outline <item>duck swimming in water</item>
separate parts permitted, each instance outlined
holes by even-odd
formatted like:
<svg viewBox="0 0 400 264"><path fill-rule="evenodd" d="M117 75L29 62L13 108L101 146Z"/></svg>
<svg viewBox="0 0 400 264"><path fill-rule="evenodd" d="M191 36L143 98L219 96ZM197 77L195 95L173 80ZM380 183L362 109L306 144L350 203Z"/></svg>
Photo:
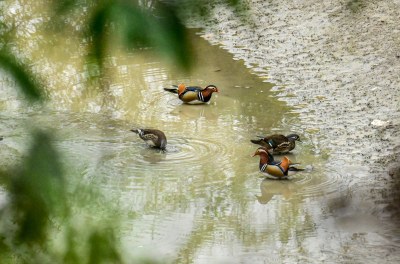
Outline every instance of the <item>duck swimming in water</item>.
<svg viewBox="0 0 400 264"><path fill-rule="evenodd" d="M131 131L138 134L140 138L146 142L146 144L152 147L158 148L162 150L165 150L167 144L167 140L165 135L162 131L155 129L136 128L138 129L133 129L129 130Z"/></svg>
<svg viewBox="0 0 400 264"><path fill-rule="evenodd" d="M295 167L294 165L299 163L292 163L288 157L284 156L281 161L274 161L273 157L265 147L259 147L254 154L253 157L257 155L260 156L259 168L262 173L266 174L267 177L273 179L289 179L294 173L305 170Z"/></svg>
<svg viewBox="0 0 400 264"><path fill-rule="evenodd" d="M295 148L295 141L299 141L301 142L299 135L295 134L290 134L286 136L279 134L275 134L264 137L260 137L260 138L255 140L251 140L252 143L260 145L266 148L274 154L284 154L289 152Z"/></svg>
<svg viewBox="0 0 400 264"><path fill-rule="evenodd" d="M173 88L164 88L164 90L174 93L178 93L178 98L185 103L193 103L191 102L200 103L205 103L209 102L214 92L219 92L218 88L214 85L209 85L204 88L203 88L196 86L185 86L184 84L180 84L180 85Z"/></svg>

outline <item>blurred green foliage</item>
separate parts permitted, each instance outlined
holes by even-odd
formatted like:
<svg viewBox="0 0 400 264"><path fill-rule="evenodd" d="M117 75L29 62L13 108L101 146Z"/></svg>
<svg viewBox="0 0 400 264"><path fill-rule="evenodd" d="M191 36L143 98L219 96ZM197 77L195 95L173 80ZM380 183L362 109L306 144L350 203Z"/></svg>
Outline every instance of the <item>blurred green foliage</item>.
<svg viewBox="0 0 400 264"><path fill-rule="evenodd" d="M0 255L1 263L119 263L123 263L116 232L120 223L103 196L95 191L90 190L88 185L80 185L71 180L67 181L68 171L64 168L61 155L53 144L54 140L47 131L33 131L32 145L21 165L0 173L1 182L8 195L6 204L0 209ZM102 209L98 204L104 204Z"/></svg>
<svg viewBox="0 0 400 264"><path fill-rule="evenodd" d="M111 41L116 39L120 40L127 49L133 49L141 47L152 47L163 55L168 57L184 70L190 68L190 50L188 41L186 35L186 30L181 20L178 16L179 10L176 6L181 1L137 1L111 0L95 1L73 0L67 0L65 1L54 1L55 9L57 12L55 15L56 20L76 8L83 8L89 10L87 17L87 25L85 35L91 43L91 47L88 54L90 59L94 59L102 70L102 62L106 55L107 49ZM189 2L195 3L198 1L190 1Z"/></svg>
<svg viewBox="0 0 400 264"><path fill-rule="evenodd" d="M43 99L43 91L40 87L34 75L30 71L28 66L20 62L11 52L4 48L0 52L0 67L7 71L11 76L13 76L18 83L18 87L22 90L22 92L29 100L34 101L38 100Z"/></svg>
<svg viewBox="0 0 400 264"><path fill-rule="evenodd" d="M16 231L15 238L17 243L25 242L30 243L39 242L41 245L46 238L46 229L49 222L49 218L53 215L65 216L67 208L65 202L64 174L59 157L58 153L52 145L50 136L43 132L36 132L33 137L33 144L21 167L15 170L9 184L11 209L16 226Z"/></svg>
<svg viewBox="0 0 400 264"><path fill-rule="evenodd" d="M124 254L119 247L118 234L119 221L107 204L103 196L87 184L74 183L68 169L64 167L63 158L55 146L53 137L49 131L32 131L32 141L30 149L19 166L0 171L0 183L7 196L0 211L0 263L121 263L155 263L147 259L133 261L124 259ZM73 16L74 10L87 10L83 38L91 43L87 58L94 59L100 70L111 42L117 39L128 49L134 50L139 47L152 47L172 60L184 70L190 67L190 48L181 14L187 10L204 16L216 2L222 2L235 7L239 0L206 1L202 0L184 1L160 1L144 0L140 1L114 0L49 0L54 8L54 16L50 22L55 25L61 25L66 22L65 17ZM32 72L28 64L22 62L14 50L7 29L1 21L2 6L0 2L0 68L7 74L14 78L23 94L31 102L41 102L45 97L46 91L39 81L39 77Z"/></svg>

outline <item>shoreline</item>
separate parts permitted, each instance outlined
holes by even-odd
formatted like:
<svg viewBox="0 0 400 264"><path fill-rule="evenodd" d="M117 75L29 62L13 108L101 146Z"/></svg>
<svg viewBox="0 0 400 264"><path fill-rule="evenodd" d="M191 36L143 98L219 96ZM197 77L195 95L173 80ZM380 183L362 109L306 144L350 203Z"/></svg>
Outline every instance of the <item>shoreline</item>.
<svg viewBox="0 0 400 264"><path fill-rule="evenodd" d="M388 211L393 215L399 216L400 182L400 26L398 22L400 15L400 2L394 0L376 3L369 1L311 1L287 3L270 2L253 0L248 5L247 16L240 17L231 9L221 5L216 7L206 21L198 21L188 26L202 28L204 33L200 35L212 44L220 46L233 54L235 59L242 59L247 67L257 75L276 85L273 90L278 98L294 108L306 130L316 130L320 148L328 149L331 154L330 162L335 166L351 161L367 172L361 177L356 177L356 185L362 186L361 195L366 195L371 203L385 205L383 209L376 209L377 214ZM361 5L353 7L349 3Z"/></svg>

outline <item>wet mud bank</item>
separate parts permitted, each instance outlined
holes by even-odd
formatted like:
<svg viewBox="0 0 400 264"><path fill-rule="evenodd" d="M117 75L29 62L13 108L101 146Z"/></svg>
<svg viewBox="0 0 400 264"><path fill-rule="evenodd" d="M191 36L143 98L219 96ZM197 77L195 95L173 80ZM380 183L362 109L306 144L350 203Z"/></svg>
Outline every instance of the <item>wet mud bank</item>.
<svg viewBox="0 0 400 264"><path fill-rule="evenodd" d="M203 37L213 44L218 44L233 54L236 59L242 59L252 72L275 84L273 89L280 100L284 100L298 112L304 131L316 131L316 138L312 139L318 150L329 150L329 166L336 168L360 196L360 200L368 200L374 208L367 210L378 215L385 215L389 217L399 216L400 185L400 25L397 21L400 16L400 1L394 1L288 1L247 1L245 15L239 15L230 8L222 5L218 7L203 21L194 22L188 26L203 28Z"/></svg>

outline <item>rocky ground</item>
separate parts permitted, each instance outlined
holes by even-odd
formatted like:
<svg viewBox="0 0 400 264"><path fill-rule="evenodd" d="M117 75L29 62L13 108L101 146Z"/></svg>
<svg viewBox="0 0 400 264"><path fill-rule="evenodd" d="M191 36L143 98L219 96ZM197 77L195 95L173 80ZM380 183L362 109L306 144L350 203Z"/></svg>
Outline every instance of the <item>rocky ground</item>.
<svg viewBox="0 0 400 264"><path fill-rule="evenodd" d="M268 81L277 84L274 88L278 96L294 107L308 130L317 130L319 135L318 143L320 147L329 149L332 157L339 157L367 168L368 174L361 181L361 186L380 189L380 199L384 199L385 208L394 213L400 208L400 110L400 1L396 0L381 1L363 0L294 1L248 0L245 15L239 15L230 8L218 5L205 21L195 22L190 26L204 28L204 37L212 43L221 45L239 59L243 59L248 67L261 76L268 77Z"/></svg>

